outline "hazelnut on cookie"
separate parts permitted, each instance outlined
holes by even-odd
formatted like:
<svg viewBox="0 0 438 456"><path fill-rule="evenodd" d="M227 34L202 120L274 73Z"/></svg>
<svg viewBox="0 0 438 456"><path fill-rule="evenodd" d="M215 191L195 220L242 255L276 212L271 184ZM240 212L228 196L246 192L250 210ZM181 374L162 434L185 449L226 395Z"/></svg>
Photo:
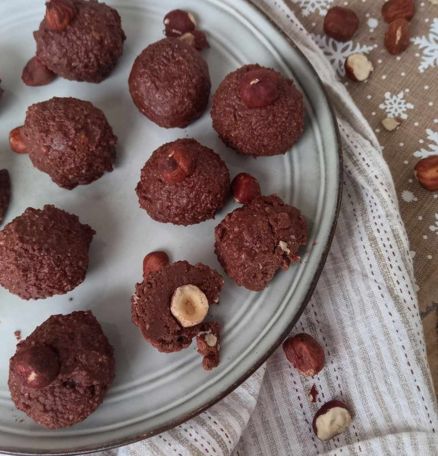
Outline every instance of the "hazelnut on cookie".
<svg viewBox="0 0 438 456"><path fill-rule="evenodd" d="M161 267L154 270L145 275L143 282L137 284L135 292L131 300L132 321L141 331L145 339L161 352L176 352L188 347L196 336L198 351L204 358L203 363L204 368L208 370L216 366L219 362L219 344L220 340L219 325L216 321L205 321L210 306L218 303L220 292L224 283L222 276L206 265L199 263L194 266L183 260L168 264L162 263Z"/></svg>

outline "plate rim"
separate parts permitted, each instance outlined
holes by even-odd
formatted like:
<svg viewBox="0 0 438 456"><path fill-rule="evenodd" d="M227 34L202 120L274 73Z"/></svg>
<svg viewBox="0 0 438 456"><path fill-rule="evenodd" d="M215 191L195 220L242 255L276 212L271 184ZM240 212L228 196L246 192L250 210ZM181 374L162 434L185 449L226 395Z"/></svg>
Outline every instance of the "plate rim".
<svg viewBox="0 0 438 456"><path fill-rule="evenodd" d="M301 316L312 296L320 277L333 241L339 215L342 198L343 180L343 152L341 144L341 138L334 110L329 100L329 95L316 71L308 59L292 40L265 12L257 3L257 0L241 0L247 5L255 10L267 20L286 40L290 46L294 48L304 64L313 75L323 94L334 128L334 136L338 161L337 172L338 182L336 200L332 223L328 234L327 241L316 270L307 292L299 306L298 311L282 333L256 363L239 377L233 384L201 406L150 431L119 439L102 444L92 445L75 449L42 451L37 449L31 452L19 450L12 448L0 448L0 454L23 456L48 455L53 456L60 456L81 455L118 448L144 440L173 428L187 421L203 412L230 394L248 378L270 357L293 328Z"/></svg>

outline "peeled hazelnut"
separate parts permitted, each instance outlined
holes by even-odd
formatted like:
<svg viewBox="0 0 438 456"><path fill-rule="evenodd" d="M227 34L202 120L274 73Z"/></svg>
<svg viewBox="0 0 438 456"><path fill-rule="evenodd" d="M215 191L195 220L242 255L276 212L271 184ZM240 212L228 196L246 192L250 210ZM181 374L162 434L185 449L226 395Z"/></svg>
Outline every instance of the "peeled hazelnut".
<svg viewBox="0 0 438 456"><path fill-rule="evenodd" d="M45 24L48 29L54 31L61 31L65 30L77 14L77 10L75 4L70 0L50 0L46 5Z"/></svg>
<svg viewBox="0 0 438 456"><path fill-rule="evenodd" d="M417 162L415 166L415 177L424 188L430 191L438 191L438 155L431 155L431 156L424 158Z"/></svg>
<svg viewBox="0 0 438 456"><path fill-rule="evenodd" d="M26 148L25 141L24 143L22 132L23 126L19 126L21 127L17 127L10 132L9 137L9 143L12 150L17 153L22 154L27 153Z"/></svg>
<svg viewBox="0 0 438 456"><path fill-rule="evenodd" d="M397 129L401 124L401 120L397 118L387 117L381 121L382 126L388 131L393 131Z"/></svg>
<svg viewBox="0 0 438 456"><path fill-rule="evenodd" d="M21 78L24 83L29 86L40 86L48 84L53 81L56 77L55 73L51 71L35 56L29 60L23 70Z"/></svg>
<svg viewBox="0 0 438 456"><path fill-rule="evenodd" d="M11 370L21 378L26 386L34 388L42 388L52 383L59 373L60 368L60 364L57 352L52 348L46 345L34 345L32 347L19 351L11 359Z"/></svg>
<svg viewBox="0 0 438 456"><path fill-rule="evenodd" d="M353 81L358 82L362 82L368 79L370 75L373 70L373 65L366 55L359 53L353 53L346 58L345 65L345 70L347 77Z"/></svg>
<svg viewBox="0 0 438 456"><path fill-rule="evenodd" d="M399 54L403 52L409 47L410 41L409 22L404 19L397 19L390 23L384 37L384 43L385 47L391 55L395 55Z"/></svg>
<svg viewBox="0 0 438 456"><path fill-rule="evenodd" d="M207 40L206 35L203 31L196 30L189 32L185 33L179 37L179 39L185 42L199 51L201 51L209 47L209 44Z"/></svg>
<svg viewBox="0 0 438 456"><path fill-rule="evenodd" d="M208 313L209 305L206 295L195 285L187 284L189 285L184 285L177 288L172 296L170 310L172 314L183 327L192 327L202 322Z"/></svg>
<svg viewBox="0 0 438 456"><path fill-rule="evenodd" d="M325 361L325 357L323 349L319 343L311 336L305 333L301 333L287 339L283 344L283 349L289 362L305 376L313 376L319 373L323 369Z"/></svg>
<svg viewBox="0 0 438 456"><path fill-rule="evenodd" d="M325 34L338 41L344 42L350 40L356 32L359 26L359 20L354 11L348 8L336 6L329 9L324 19L324 25L323 25Z"/></svg>
<svg viewBox="0 0 438 456"><path fill-rule="evenodd" d="M260 68L258 69L250 70L241 78L239 86L239 94L241 99L248 108L262 108L272 104L276 101L279 96L279 79L277 75L268 69Z"/></svg>
<svg viewBox="0 0 438 456"><path fill-rule="evenodd" d="M261 191L260 186L256 178L249 174L245 173L240 173L236 175L231 184L232 192L234 198L236 202L243 204L247 204L251 202L257 196L261 195Z"/></svg>
<svg viewBox="0 0 438 456"><path fill-rule="evenodd" d="M329 440L335 436L344 432L350 425L352 421L352 416L347 406L342 401L332 400L323 405L316 414L313 420L313 429L318 438L323 441Z"/></svg>
<svg viewBox="0 0 438 456"><path fill-rule="evenodd" d="M146 278L150 273L158 271L168 264L169 264L169 257L165 252L161 251L155 251L151 252L144 257L143 264L143 277Z"/></svg>
<svg viewBox="0 0 438 456"><path fill-rule="evenodd" d="M192 155L184 146L178 145L172 145L166 158L162 164L162 176L165 182L169 184L175 184L181 182L193 173L195 166L195 161Z"/></svg>
<svg viewBox="0 0 438 456"><path fill-rule="evenodd" d="M183 10L177 9L171 11L165 15L163 22L165 26L165 35L168 37L178 37L183 35L186 33L194 31L196 26L196 22L192 14Z"/></svg>
<svg viewBox="0 0 438 456"><path fill-rule="evenodd" d="M415 13L415 5L414 0L388 0L382 7L381 11L383 18L385 22L390 23L397 19L405 19L409 21L412 19Z"/></svg>

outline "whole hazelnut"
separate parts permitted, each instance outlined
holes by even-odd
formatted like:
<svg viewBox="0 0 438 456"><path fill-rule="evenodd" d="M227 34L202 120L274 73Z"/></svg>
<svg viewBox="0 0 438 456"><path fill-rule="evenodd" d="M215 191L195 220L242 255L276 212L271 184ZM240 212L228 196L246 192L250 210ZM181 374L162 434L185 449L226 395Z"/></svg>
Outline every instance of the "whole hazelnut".
<svg viewBox="0 0 438 456"><path fill-rule="evenodd" d="M163 21L165 28L165 35L168 37L178 37L190 32L194 31L196 26L196 22L192 14L186 11L180 9L176 9L171 11L165 15Z"/></svg>
<svg viewBox="0 0 438 456"><path fill-rule="evenodd" d="M23 70L21 78L24 83L29 86L40 86L48 84L53 81L56 77L55 73L49 70L38 58L35 56L29 60Z"/></svg>
<svg viewBox="0 0 438 456"><path fill-rule="evenodd" d="M143 277L146 278L150 273L158 271L165 266L169 264L169 257L165 252L161 251L155 251L151 252L144 257L143 264Z"/></svg>
<svg viewBox="0 0 438 456"><path fill-rule="evenodd" d="M27 153L26 147L22 133L23 129L23 126L22 126L14 128L10 133L9 136L9 143L12 150L17 153L22 154Z"/></svg>
<svg viewBox="0 0 438 456"><path fill-rule="evenodd" d="M69 0L50 0L46 5L46 12L44 21L46 26L49 30L59 32L65 30L75 17L77 13L77 9L73 1Z"/></svg>
<svg viewBox="0 0 438 456"><path fill-rule="evenodd" d="M390 23L384 37L384 43L385 47L389 53L393 55L397 55L405 51L408 47L410 43L410 39L409 22L404 19L397 19Z"/></svg>
<svg viewBox="0 0 438 456"><path fill-rule="evenodd" d="M350 425L352 421L352 415L348 408L343 402L336 400L332 400L323 405L317 412L314 417L312 425L315 433L320 440L325 441L330 439L339 434L343 433Z"/></svg>
<svg viewBox="0 0 438 456"><path fill-rule="evenodd" d="M169 184L175 184L181 182L192 174L196 165L195 160L190 151L180 144L175 144L170 146L169 152L162 162L161 165L161 173L165 182Z"/></svg>
<svg viewBox="0 0 438 456"><path fill-rule="evenodd" d="M350 40L356 32L359 26L359 20L354 11L348 8L336 6L329 9L324 19L324 23L323 25L325 34L334 39L343 42Z"/></svg>
<svg viewBox="0 0 438 456"><path fill-rule="evenodd" d="M415 166L415 177L424 188L430 191L438 191L438 155L431 155L431 156L424 158L417 162Z"/></svg>
<svg viewBox="0 0 438 456"><path fill-rule="evenodd" d="M405 19L409 21L412 19L415 13L415 5L414 0L390 0L385 2L381 10L382 16L386 23L390 23L397 19Z"/></svg>
<svg viewBox="0 0 438 456"><path fill-rule="evenodd" d="M236 175L231 184L232 192L234 198L236 202L243 204L247 204L251 202L254 198L261 195L261 191L260 186L256 178L249 174L245 173L240 173Z"/></svg>
<svg viewBox="0 0 438 456"><path fill-rule="evenodd" d="M325 362L325 356L324 351L320 344L311 336L304 333L302 333L288 338L283 344L283 349L287 359L291 364L305 376L313 376L319 373L323 369Z"/></svg>
<svg viewBox="0 0 438 456"><path fill-rule="evenodd" d="M42 388L49 385L58 375L60 368L60 364L58 354L52 347L45 345L35 345L26 349L20 350L11 358L10 365L11 369L16 375L20 377L25 385L32 388Z"/></svg>
<svg viewBox="0 0 438 456"><path fill-rule="evenodd" d="M245 105L249 108L262 108L272 104L279 98L279 77L269 69L260 68L251 70L245 73L241 79L239 85L239 95Z"/></svg>

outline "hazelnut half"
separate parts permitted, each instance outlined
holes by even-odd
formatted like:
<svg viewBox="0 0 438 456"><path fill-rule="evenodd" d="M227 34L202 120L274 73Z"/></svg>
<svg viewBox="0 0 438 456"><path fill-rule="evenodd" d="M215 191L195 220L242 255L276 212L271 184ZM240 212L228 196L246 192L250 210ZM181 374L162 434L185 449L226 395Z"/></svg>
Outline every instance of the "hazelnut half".
<svg viewBox="0 0 438 456"><path fill-rule="evenodd" d="M338 41L344 42L350 40L356 32L359 26L359 20L354 11L348 8L337 6L335 6L329 9L324 19L324 23L323 25L325 34Z"/></svg>
<svg viewBox="0 0 438 456"><path fill-rule="evenodd" d="M153 251L148 254L144 257L143 264L143 277L146 278L150 273L158 271L165 266L169 264L169 257L165 252L161 251Z"/></svg>
<svg viewBox="0 0 438 456"><path fill-rule="evenodd" d="M20 377L26 386L34 388L42 388L49 385L58 375L60 368L60 364L58 354L53 348L46 345L34 345L32 347L18 351L11 359L11 370Z"/></svg>
<svg viewBox="0 0 438 456"><path fill-rule="evenodd" d="M305 376L313 376L319 373L323 369L325 361L325 355L322 347L313 337L304 333L302 333L288 338L283 344L283 349L288 360L291 364Z"/></svg>
<svg viewBox="0 0 438 456"><path fill-rule="evenodd" d="M22 133L23 127L24 126L22 126L14 128L10 133L9 136L9 143L12 150L17 153L22 154L27 153L26 147Z"/></svg>
<svg viewBox="0 0 438 456"><path fill-rule="evenodd" d="M388 131L393 131L397 129L401 124L401 120L397 118L387 117L381 121L382 126Z"/></svg>
<svg viewBox="0 0 438 456"><path fill-rule="evenodd" d="M318 438L323 441L328 440L339 434L343 433L350 425L352 421L352 416L347 406L343 402L336 400L332 400L323 405L316 413L313 420L313 429Z"/></svg>
<svg viewBox="0 0 438 456"><path fill-rule="evenodd" d="M189 32L195 31L196 23L194 16L190 13L186 11L180 9L176 9L171 11L165 15L163 21L165 28L165 35L168 37L179 37Z"/></svg>
<svg viewBox="0 0 438 456"><path fill-rule="evenodd" d="M438 155L431 155L431 156L424 158L417 162L415 166L415 177L424 188L430 191L438 191Z"/></svg>
<svg viewBox="0 0 438 456"><path fill-rule="evenodd" d="M347 77L353 81L358 82L362 82L368 79L373 70L373 65L366 55L359 53L353 53L347 57L344 65Z"/></svg>
<svg viewBox="0 0 438 456"><path fill-rule="evenodd" d="M75 17L77 13L77 9L73 1L69 0L50 0L46 5L46 12L44 20L47 28L52 31L56 31L59 32L65 30Z"/></svg>
<svg viewBox="0 0 438 456"><path fill-rule="evenodd" d="M23 70L21 78L24 83L29 86L40 86L48 84L56 78L56 74L47 68L36 56L35 56L28 61Z"/></svg>
<svg viewBox="0 0 438 456"><path fill-rule="evenodd" d="M172 314L181 325L183 327L192 327L202 322L205 318L208 312L209 306L207 298L203 291L196 286L191 284L187 284L179 287L174 291L171 301L170 310Z"/></svg>
<svg viewBox="0 0 438 456"><path fill-rule="evenodd" d="M168 153L161 166L162 176L165 182L169 184L175 184L181 182L193 173L196 164L193 155L183 146L173 144L170 148Z"/></svg>
<svg viewBox="0 0 438 456"><path fill-rule="evenodd" d="M239 85L239 95L245 105L249 108L262 108L272 104L279 98L279 77L269 69L260 68L246 72L241 79Z"/></svg>
<svg viewBox="0 0 438 456"><path fill-rule="evenodd" d="M243 204L248 204L255 198L261 194L260 186L256 178L249 174L245 173L240 173L236 175L231 184L232 192L234 198L236 202Z"/></svg>

